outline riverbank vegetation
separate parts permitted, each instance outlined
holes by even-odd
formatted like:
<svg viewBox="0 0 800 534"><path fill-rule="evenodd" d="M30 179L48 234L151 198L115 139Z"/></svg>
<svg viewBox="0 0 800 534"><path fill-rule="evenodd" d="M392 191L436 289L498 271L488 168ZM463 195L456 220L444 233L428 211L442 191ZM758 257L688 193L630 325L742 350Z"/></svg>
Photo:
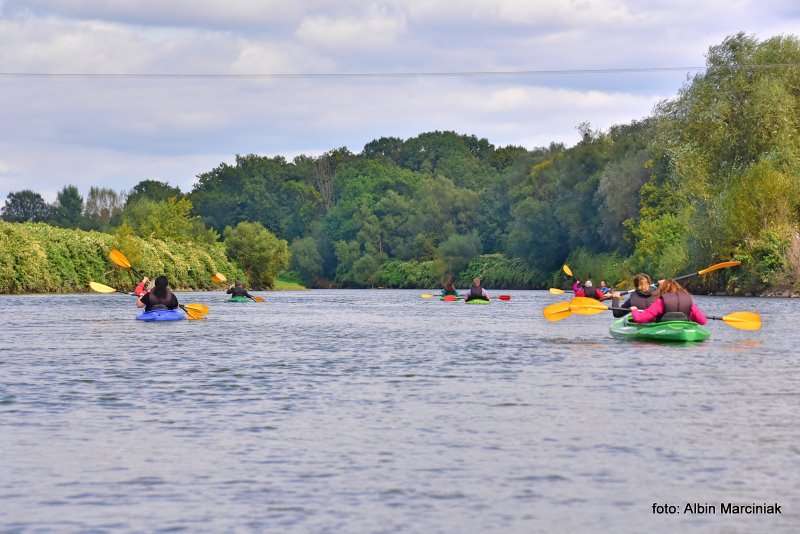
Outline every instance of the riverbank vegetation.
<svg viewBox="0 0 800 534"><path fill-rule="evenodd" d="M141 239L179 242L232 257L254 285L270 286L279 272L288 268L297 280L314 287L434 287L449 272L464 286L473 276L482 276L489 287L534 288L564 282L557 272L568 261L577 275L620 284L639 270L663 277L690 272L720 259L741 259L742 268L695 281L695 289L746 293L798 289L800 266L800 43L796 37L776 37L762 42L740 33L709 49L706 70L687 81L676 97L658 105L650 117L597 132L588 123L580 126L581 140L571 148L558 144L532 149L514 146L496 147L487 140L451 132L428 132L409 139L386 137L369 142L359 154L340 147L316 157L302 155L292 159L244 155L200 175L192 191L186 193L154 179L141 182L127 198L106 189L93 188L84 202L75 188L65 187L52 207L30 190L10 194L2 215L7 220L45 220L56 225L119 232L119 227ZM263 246L251 246L249 239L262 235ZM259 223L268 235L244 225Z"/></svg>

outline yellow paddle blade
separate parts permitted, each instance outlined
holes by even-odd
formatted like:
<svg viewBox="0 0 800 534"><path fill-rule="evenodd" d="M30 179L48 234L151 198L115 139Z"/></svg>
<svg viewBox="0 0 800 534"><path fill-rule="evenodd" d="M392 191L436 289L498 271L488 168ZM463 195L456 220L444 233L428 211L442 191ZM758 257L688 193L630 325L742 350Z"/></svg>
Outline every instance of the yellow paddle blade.
<svg viewBox="0 0 800 534"><path fill-rule="evenodd" d="M429 299L433 297L433 295L431 294L421 294L420 297L424 299Z"/></svg>
<svg viewBox="0 0 800 534"><path fill-rule="evenodd" d="M698 271L698 275L702 275L701 276L714 271L726 268L735 267L741 265L741 261L732 260L734 261L728 261L719 263Z"/></svg>
<svg viewBox="0 0 800 534"><path fill-rule="evenodd" d="M562 267L563 272L568 276L571 277L573 277L573 273L569 266L566 264L565 263Z"/></svg>
<svg viewBox="0 0 800 534"><path fill-rule="evenodd" d="M255 302L265 302L265 300L263 297L259 296L254 296L253 298Z"/></svg>
<svg viewBox="0 0 800 534"><path fill-rule="evenodd" d="M550 304L543 309L543 314L546 320L552 322L556 322L565 319L571 315L572 313L570 309L570 302L566 301Z"/></svg>
<svg viewBox="0 0 800 534"><path fill-rule="evenodd" d="M736 312L723 316L722 319L725 323L737 329L744 330L759 330L761 327L761 319L759 314L755 312L746 312L742 311L740 312Z"/></svg>
<svg viewBox="0 0 800 534"><path fill-rule="evenodd" d="M219 273L215 273L212 277L212 281L216 283L223 283L227 281L227 279L223 274Z"/></svg>
<svg viewBox="0 0 800 534"><path fill-rule="evenodd" d="M92 281L88 284L92 290L99 293L114 293L118 290L112 287Z"/></svg>
<svg viewBox="0 0 800 534"><path fill-rule="evenodd" d="M208 314L209 310L208 306L204 304L198 303L190 303L183 306L188 310L192 310L202 314Z"/></svg>
<svg viewBox="0 0 800 534"><path fill-rule="evenodd" d="M556 288L550 288L549 290L550 294L555 295L562 295L566 292L564 290Z"/></svg>
<svg viewBox="0 0 800 534"><path fill-rule="evenodd" d="M112 249L109 253L109 258L113 263L122 268L126 269L130 269L131 265L126 256L122 252L117 249Z"/></svg>
<svg viewBox="0 0 800 534"><path fill-rule="evenodd" d="M191 303L180 307L186 312L188 319L193 320L197 320L204 319L208 313L209 309L206 305L198 303Z"/></svg>
<svg viewBox="0 0 800 534"><path fill-rule="evenodd" d="M569 307L571 312L580 315L593 315L608 311L610 309L595 299L584 297L576 297L569 302Z"/></svg>

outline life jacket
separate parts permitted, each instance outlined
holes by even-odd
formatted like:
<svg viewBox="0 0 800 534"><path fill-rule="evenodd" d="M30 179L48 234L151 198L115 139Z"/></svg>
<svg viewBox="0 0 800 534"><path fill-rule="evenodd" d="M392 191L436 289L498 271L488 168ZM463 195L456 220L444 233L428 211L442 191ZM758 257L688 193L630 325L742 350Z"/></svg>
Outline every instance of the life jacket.
<svg viewBox="0 0 800 534"><path fill-rule="evenodd" d="M600 300L600 296L598 294L599 290L593 287L588 287L582 286L581 289L584 297L591 298L596 300ZM576 296L582 296L578 295L576 292Z"/></svg>
<svg viewBox="0 0 800 534"><path fill-rule="evenodd" d="M227 292L230 294L234 297L247 297L248 295L248 291L243 287L233 287Z"/></svg>
<svg viewBox="0 0 800 534"><path fill-rule="evenodd" d="M657 298L657 297L649 292L645 293L642 293L637 290L630 295L630 306L634 306L641 310L643 310L650 306Z"/></svg>
<svg viewBox="0 0 800 534"><path fill-rule="evenodd" d="M168 288L165 295L163 298L158 297L153 291L150 292L148 298L149 302L149 306L147 306L147 311L154 309L170 309L175 307L174 302L175 304L176 299L172 292Z"/></svg>
<svg viewBox="0 0 800 534"><path fill-rule="evenodd" d="M481 286L476 286L472 285L470 289L470 292L468 296L468 300L473 299L481 299L485 300L487 298L483 294L483 290Z"/></svg>
<svg viewBox="0 0 800 534"><path fill-rule="evenodd" d="M660 297L664 304L664 313L659 319L659 321L680 320L686 321L690 315L693 302L692 296L687 293L680 292L678 293L669 293L665 294Z"/></svg>

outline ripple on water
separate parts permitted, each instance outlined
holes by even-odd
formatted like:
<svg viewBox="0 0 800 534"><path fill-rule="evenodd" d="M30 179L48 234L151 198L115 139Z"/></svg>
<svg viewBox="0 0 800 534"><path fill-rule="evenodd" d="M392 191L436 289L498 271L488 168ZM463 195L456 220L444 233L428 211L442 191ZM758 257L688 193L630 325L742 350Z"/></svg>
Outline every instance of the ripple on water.
<svg viewBox="0 0 800 534"><path fill-rule="evenodd" d="M150 325L134 321L129 300L90 295L0 297L0 530L7 531L122 531L441 532L668 532L683 529L689 523L654 521L648 507L654 502L778 499L790 504L800 498L795 476L800 458L800 419L795 401L800 392L795 353L800 331L783 327L800 314L793 301L700 297L699 304L711 314L758 307L766 319L763 332L742 332L714 323L712 341L702 345L669 346L619 342L608 335L608 317L573 317L555 324L543 321L541 308L555 299L545 292L512 292L512 302L478 307L422 300L418 291L372 291L276 292L265 306L245 308L225 304L220 294L180 295L183 300L209 303L208 321ZM799 518L788 513L783 519L759 518L758 528L770 532L796 532ZM721 517L691 524L726 531L744 528L742 523ZM166 349L151 348L166 339Z"/></svg>

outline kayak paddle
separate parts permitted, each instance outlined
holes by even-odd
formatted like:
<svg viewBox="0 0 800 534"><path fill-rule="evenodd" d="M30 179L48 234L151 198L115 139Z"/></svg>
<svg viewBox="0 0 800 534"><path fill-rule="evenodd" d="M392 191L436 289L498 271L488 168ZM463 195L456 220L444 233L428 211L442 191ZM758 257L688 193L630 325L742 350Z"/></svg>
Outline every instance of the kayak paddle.
<svg viewBox="0 0 800 534"><path fill-rule="evenodd" d="M550 288L549 290L550 294L555 295L562 295L566 293L567 292L571 293L574 291L570 290L565 290L558 288Z"/></svg>
<svg viewBox="0 0 800 534"><path fill-rule="evenodd" d="M709 316L706 318L713 320L722 320L731 327L742 330L759 330L761 327L761 319L759 314L755 312L748 312L743 311L739 312L734 312L721 317L717 316Z"/></svg>
<svg viewBox="0 0 800 534"><path fill-rule="evenodd" d="M741 261L735 260L731 261L728 261L717 263L699 271L678 277L673 279L677 281L690 278L696 276L702 276L709 273L719 270L727 268L734 267L741 265Z"/></svg>
<svg viewBox="0 0 800 534"><path fill-rule="evenodd" d="M208 306L200 303L192 303L184 305L178 305L187 315L190 320L194 320L203 319L209 312ZM95 282L90 282L90 288L94 291L105 294L116 293L122 293L130 296L130 294L106 285Z"/></svg>
<svg viewBox="0 0 800 534"><path fill-rule="evenodd" d="M108 294L117 292L122 294L131 295L130 293L118 290L112 287L102 284L96 282L90 281L89 286L93 291L100 293Z"/></svg>
<svg viewBox="0 0 800 534"><path fill-rule="evenodd" d="M560 301L546 306L543 311L545 317L548 321L555 322L565 319L571 315L570 306L570 301Z"/></svg>
<svg viewBox="0 0 800 534"><path fill-rule="evenodd" d="M185 305L178 305L186 314L189 320L200 320L205 319L205 317L208 313L209 309L206 305L198 303L192 303Z"/></svg>
<svg viewBox="0 0 800 534"><path fill-rule="evenodd" d="M673 280L678 281L688 279L697 276L701 276L718 270L740 266L742 261L734 260L717 263L693 273L691 273L674 278ZM630 294L636 290L632 289L620 292L620 295ZM651 287L656 288L658 284L652 284Z"/></svg>
<svg viewBox="0 0 800 534"><path fill-rule="evenodd" d="M615 307L608 307L594 299L583 297L577 297L571 300L552 304L544 308L544 315L547 320L554 322L567 318L572 314L583 315L594 315L609 311L631 311L627 308ZM759 330L761 326L761 320L759 314L755 312L734 312L724 316L708 316L707 319L714 320L720 320L734 328L742 330Z"/></svg>
<svg viewBox="0 0 800 534"><path fill-rule="evenodd" d="M116 265L120 267L131 271L140 279L142 278L140 274L134 269L126 256L119 250L114 248L109 253L109 259Z"/></svg>

